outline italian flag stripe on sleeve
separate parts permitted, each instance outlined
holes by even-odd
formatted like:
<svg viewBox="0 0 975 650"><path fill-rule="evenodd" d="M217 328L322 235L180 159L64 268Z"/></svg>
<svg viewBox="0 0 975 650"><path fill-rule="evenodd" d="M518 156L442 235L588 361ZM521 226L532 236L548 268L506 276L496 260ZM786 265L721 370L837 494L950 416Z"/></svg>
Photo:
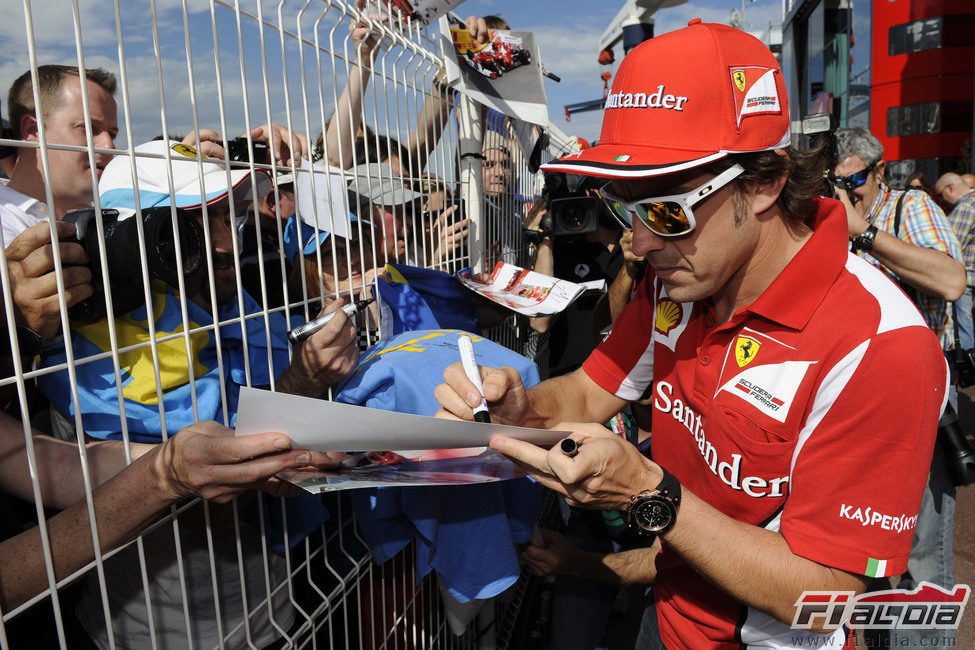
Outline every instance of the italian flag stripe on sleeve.
<svg viewBox="0 0 975 650"><path fill-rule="evenodd" d="M868 558L868 561L866 571L866 575L873 578L880 577L884 577L886 574L887 560L880 560L873 558Z"/></svg>

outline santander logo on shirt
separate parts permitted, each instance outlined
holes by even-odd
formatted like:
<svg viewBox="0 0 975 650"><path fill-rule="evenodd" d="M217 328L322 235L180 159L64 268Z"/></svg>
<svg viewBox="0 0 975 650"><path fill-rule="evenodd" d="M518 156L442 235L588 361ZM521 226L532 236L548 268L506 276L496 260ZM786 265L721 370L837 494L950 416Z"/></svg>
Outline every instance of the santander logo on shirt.
<svg viewBox="0 0 975 650"><path fill-rule="evenodd" d="M664 414L668 414L684 426L693 438L705 465L712 474L734 490L742 492L752 498L785 497L789 476L781 476L768 479L760 476L744 474L747 468L743 468L743 454L731 453L729 457L721 458L717 449L712 442L707 439L702 423L702 417L679 398L673 397L673 386L665 381L660 381L655 384L654 408Z"/></svg>

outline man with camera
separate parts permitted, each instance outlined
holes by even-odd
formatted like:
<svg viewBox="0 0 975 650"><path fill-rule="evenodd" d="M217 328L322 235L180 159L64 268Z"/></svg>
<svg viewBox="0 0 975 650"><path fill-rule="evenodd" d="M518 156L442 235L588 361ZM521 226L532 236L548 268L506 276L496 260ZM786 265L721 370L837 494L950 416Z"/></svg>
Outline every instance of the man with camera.
<svg viewBox="0 0 975 650"><path fill-rule="evenodd" d="M648 272L609 336L576 372L526 389L508 369L481 368L483 391L495 422L564 429L572 439L549 450L497 435L490 446L516 460L543 484L563 494L571 504L622 512L631 529L660 538L662 549L645 575L653 580L660 636L668 648L842 646L848 632L821 618L797 621L797 602L806 591L862 592L872 577L899 574L905 569L911 541L910 521L917 512L947 382L947 367L937 341L906 297L879 270L849 254L846 218L841 203L818 197L824 167L817 156L792 150L787 93L778 62L762 43L744 32L694 19L687 28L652 38L633 49L621 64L607 102L600 144L550 164L547 169L608 178L604 192L633 232L633 253L648 256ZM632 445L598 426L653 383L652 462ZM448 368L436 393L445 415L471 420L476 390L458 363ZM889 517L863 522L866 509Z"/></svg>
<svg viewBox="0 0 975 650"><path fill-rule="evenodd" d="M846 210L852 250L883 270L900 285L917 306L928 325L940 339L944 351L952 348L954 341L954 323L948 302L957 300L967 287L961 247L944 213L925 191L892 191L884 181L885 164L882 145L877 138L863 128L847 128L836 131L836 163L832 178L836 191ZM954 513L955 489L946 467L944 440L942 435L934 449L928 482L921 505L907 572L898 585L910 590L923 580L949 589L954 585L952 537ZM944 642L941 630L897 630L896 634L908 637L915 641ZM956 408L956 391L951 387L949 408Z"/></svg>
<svg viewBox="0 0 975 650"><path fill-rule="evenodd" d="M41 100L40 115L34 105L34 81L29 70L11 85L7 104L12 138L34 145L47 142L46 174L40 149L27 145L16 148L14 168L8 184L0 187L0 218L18 330L19 354L30 360L56 339L60 326L60 313L47 218L51 211L58 220L69 210L86 207L92 200L92 189L110 158L110 154L57 149L56 145L76 145L112 149L118 130L114 95L116 84L113 74L99 68L85 70L83 77L77 68L57 65L44 65L37 68L37 93ZM84 252L75 244L60 242L59 249L64 267L62 277L65 301L70 306L90 296L93 290ZM91 130L91 141L86 134L82 93L87 93ZM57 236L65 237L73 233L73 227L57 225Z"/></svg>

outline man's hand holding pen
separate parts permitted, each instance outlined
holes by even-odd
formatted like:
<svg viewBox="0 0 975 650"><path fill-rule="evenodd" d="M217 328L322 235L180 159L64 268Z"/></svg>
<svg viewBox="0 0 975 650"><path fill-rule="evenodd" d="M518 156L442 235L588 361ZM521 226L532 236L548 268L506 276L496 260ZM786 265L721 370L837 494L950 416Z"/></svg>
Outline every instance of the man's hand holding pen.
<svg viewBox="0 0 975 650"><path fill-rule="evenodd" d="M346 304L345 299L338 299L325 308L318 316L320 318L328 314L335 313L326 323L295 346L291 365L278 382L277 390L294 394L321 398L331 386L345 378L354 368L358 361L359 353L356 342L356 329L352 320L343 308Z"/></svg>

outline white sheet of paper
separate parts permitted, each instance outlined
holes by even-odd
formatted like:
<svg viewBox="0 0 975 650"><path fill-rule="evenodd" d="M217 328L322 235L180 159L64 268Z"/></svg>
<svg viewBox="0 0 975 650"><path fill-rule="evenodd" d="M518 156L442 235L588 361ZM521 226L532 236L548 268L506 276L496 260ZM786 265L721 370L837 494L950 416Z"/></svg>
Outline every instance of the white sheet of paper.
<svg viewBox="0 0 975 650"><path fill-rule="evenodd" d="M322 231L326 231L344 238L349 239L350 223L348 196L346 183L340 170L321 163L314 164L303 158L300 168L295 172L296 209L299 216L305 223Z"/></svg>
<svg viewBox="0 0 975 650"><path fill-rule="evenodd" d="M401 449L449 449L486 446L493 435L500 434L537 444L548 446L566 437L570 432L441 419L386 411L324 400L241 387L236 429L237 436L268 432L280 432L289 436L296 447L319 451L381 451Z"/></svg>

